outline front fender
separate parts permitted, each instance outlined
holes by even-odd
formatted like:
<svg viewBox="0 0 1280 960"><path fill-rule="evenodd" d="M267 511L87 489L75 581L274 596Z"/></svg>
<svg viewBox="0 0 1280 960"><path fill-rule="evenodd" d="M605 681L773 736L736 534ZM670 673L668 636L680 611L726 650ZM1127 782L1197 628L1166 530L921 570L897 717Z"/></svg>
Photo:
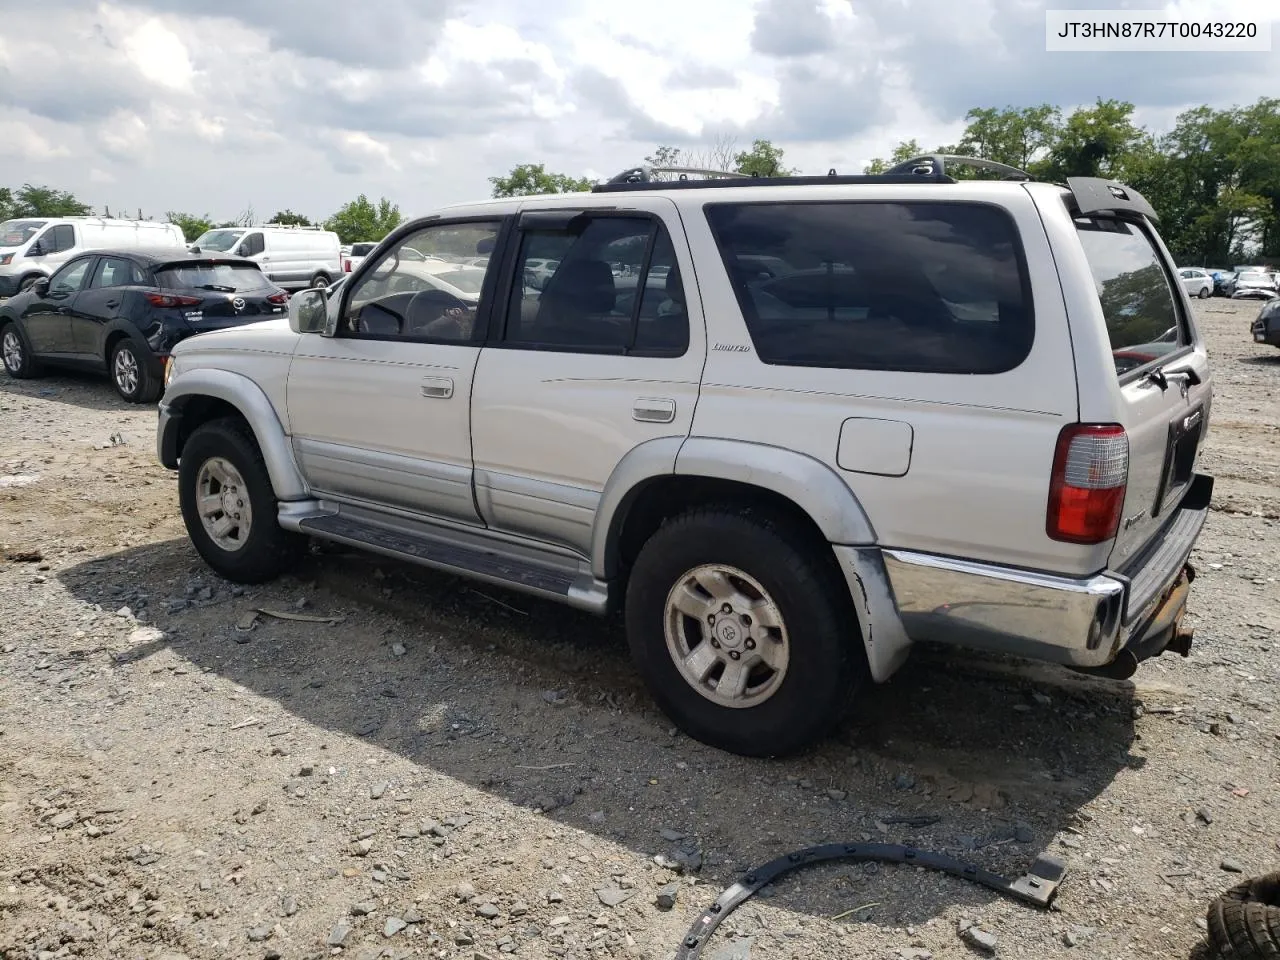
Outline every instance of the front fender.
<svg viewBox="0 0 1280 960"><path fill-rule="evenodd" d="M160 424L157 440L157 451L162 463L171 468L176 466L177 450L176 435L185 410L197 398L212 398L223 401L235 408L247 421L263 454L276 497L284 501L306 499L311 493L296 464L290 441L268 397L257 384L243 375L220 369L198 369L184 372L170 383L160 405Z"/></svg>

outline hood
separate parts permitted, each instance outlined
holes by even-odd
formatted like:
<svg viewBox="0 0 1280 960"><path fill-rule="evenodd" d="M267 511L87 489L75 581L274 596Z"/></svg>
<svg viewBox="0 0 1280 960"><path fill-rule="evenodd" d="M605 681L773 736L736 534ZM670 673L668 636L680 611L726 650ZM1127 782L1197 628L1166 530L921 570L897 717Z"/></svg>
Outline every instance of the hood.
<svg viewBox="0 0 1280 960"><path fill-rule="evenodd" d="M173 350L173 356L187 356L198 353L249 350L259 352L291 354L301 335L293 332L289 325L287 316L283 315L264 320L245 324L240 324L197 334L181 341Z"/></svg>

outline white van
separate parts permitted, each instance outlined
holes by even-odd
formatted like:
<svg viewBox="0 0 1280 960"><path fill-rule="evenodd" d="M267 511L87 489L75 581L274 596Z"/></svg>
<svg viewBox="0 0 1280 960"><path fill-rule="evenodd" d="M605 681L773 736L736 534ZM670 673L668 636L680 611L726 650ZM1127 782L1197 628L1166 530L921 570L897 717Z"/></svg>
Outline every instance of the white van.
<svg viewBox="0 0 1280 960"><path fill-rule="evenodd" d="M287 289L325 287L342 273L341 243L337 234L317 227L304 227L273 224L251 227L218 228L204 232L190 247L195 252L230 254L248 258L258 262L263 273L278 286Z"/></svg>
<svg viewBox="0 0 1280 960"><path fill-rule="evenodd" d="M27 288L39 278L51 276L68 258L88 250L108 248L118 250L153 248L182 248L186 241L179 226L171 223L96 217L75 217L61 218L31 217L7 220L0 224L0 297L7 297Z"/></svg>

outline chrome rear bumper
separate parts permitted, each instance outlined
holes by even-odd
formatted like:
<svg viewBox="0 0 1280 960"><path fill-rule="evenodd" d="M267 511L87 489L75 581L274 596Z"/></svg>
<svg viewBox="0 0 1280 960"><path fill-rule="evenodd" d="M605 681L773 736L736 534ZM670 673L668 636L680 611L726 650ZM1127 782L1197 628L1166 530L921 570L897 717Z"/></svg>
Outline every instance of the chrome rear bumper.
<svg viewBox="0 0 1280 960"><path fill-rule="evenodd" d="M1186 563L1207 517L1213 478L1198 474L1179 507L1152 542L1121 571L1109 571L1079 579L914 552L884 549L884 564L905 634L913 641L929 641L995 651L1087 669L1107 666L1127 650L1138 660L1162 652L1177 631L1192 576Z"/></svg>

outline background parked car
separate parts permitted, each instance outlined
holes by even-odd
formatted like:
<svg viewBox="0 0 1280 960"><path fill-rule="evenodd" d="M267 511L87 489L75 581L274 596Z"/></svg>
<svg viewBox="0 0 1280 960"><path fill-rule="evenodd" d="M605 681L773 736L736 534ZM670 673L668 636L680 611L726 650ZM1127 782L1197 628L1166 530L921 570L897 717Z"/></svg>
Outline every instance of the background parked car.
<svg viewBox="0 0 1280 960"><path fill-rule="evenodd" d="M1224 269L1213 271L1211 274L1214 280L1214 295L1229 297L1234 289L1235 279L1236 275L1234 271Z"/></svg>
<svg viewBox="0 0 1280 960"><path fill-rule="evenodd" d="M1267 302L1251 325L1251 331L1254 342L1280 347L1280 296Z"/></svg>
<svg viewBox="0 0 1280 960"><path fill-rule="evenodd" d="M41 277L48 277L74 255L96 248L135 249L149 247L169 247L180 249L186 245L181 229L176 224L148 221L87 217L53 218L33 217L8 220L0 224L0 297L10 296L28 287Z"/></svg>
<svg viewBox="0 0 1280 960"><path fill-rule="evenodd" d="M97 251L72 258L50 278L40 278L30 288L0 305L0 349L7 374L20 379L38 376L45 365L77 367L109 373L118 392L128 402L154 402L162 391L164 359L176 343L193 334L242 324L285 313L289 295L265 277L256 263L242 259L193 254L180 249Z"/></svg>
<svg viewBox="0 0 1280 960"><path fill-rule="evenodd" d="M266 277L283 289L304 289L308 287L324 287L343 272L340 240L337 234L317 228L272 224L253 227L219 228L205 232L190 246L193 252L231 255L251 259L259 264Z"/></svg>
<svg viewBox="0 0 1280 960"><path fill-rule="evenodd" d="M1212 295L1214 288L1214 282L1210 274L1205 270L1198 268L1181 268L1179 272L1179 277L1183 287L1189 295L1201 298L1207 298Z"/></svg>
<svg viewBox="0 0 1280 960"><path fill-rule="evenodd" d="M360 242L351 245L348 252L342 256L342 273L351 273L362 263L366 256L376 248L377 243L371 242Z"/></svg>
<svg viewBox="0 0 1280 960"><path fill-rule="evenodd" d="M1234 288L1231 295L1233 299L1248 298L1256 298L1269 299L1278 295L1276 275L1259 270L1243 272L1237 275Z"/></svg>

